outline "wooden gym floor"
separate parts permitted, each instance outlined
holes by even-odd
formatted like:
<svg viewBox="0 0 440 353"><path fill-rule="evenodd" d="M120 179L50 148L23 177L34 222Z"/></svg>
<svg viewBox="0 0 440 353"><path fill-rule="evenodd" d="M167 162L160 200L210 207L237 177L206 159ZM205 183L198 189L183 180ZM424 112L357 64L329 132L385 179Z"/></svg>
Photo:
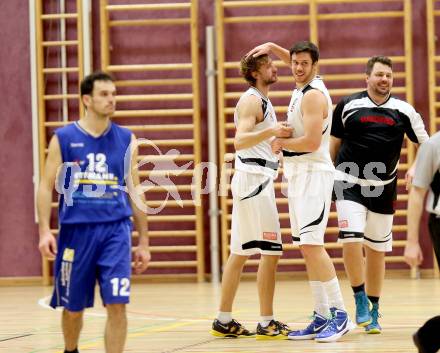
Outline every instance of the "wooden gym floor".
<svg viewBox="0 0 440 353"><path fill-rule="evenodd" d="M431 316L440 315L440 281L436 279L386 279L381 307L383 333L379 335L366 335L360 327L335 343L317 343L313 341L257 341L253 339L217 339L210 336L208 332L219 301L219 286L208 283L162 283L134 284L132 288L132 300L128 307L129 325L126 352L173 353L258 353L327 352L331 353L360 352L396 352L403 353L416 352L411 339L412 333ZM26 287L0 287L0 352L15 353L35 353L39 352L56 353L64 351L60 327L60 312L47 307L47 298L51 293L51 287L30 286ZM289 323L292 328L301 328L308 322L312 307L309 288L305 280L294 279L278 281L275 302L276 318ZM105 321L105 312L99 299L94 308L87 311L79 347L81 352L104 352L102 334ZM241 282L234 310L234 317L253 329L258 321L258 299L254 280ZM354 305L348 282L342 279L341 284L348 311L353 315Z"/></svg>

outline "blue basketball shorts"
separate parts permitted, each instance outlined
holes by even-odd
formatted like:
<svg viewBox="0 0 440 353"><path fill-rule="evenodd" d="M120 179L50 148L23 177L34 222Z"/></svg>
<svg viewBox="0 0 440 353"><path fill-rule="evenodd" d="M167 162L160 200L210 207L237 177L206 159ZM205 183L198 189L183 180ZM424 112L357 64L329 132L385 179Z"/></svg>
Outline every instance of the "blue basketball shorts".
<svg viewBox="0 0 440 353"><path fill-rule="evenodd" d="M58 241L58 251L54 267L54 291L50 304L53 308L61 306L70 311L81 311L87 307L93 307L96 281L99 285L101 297L104 305L120 303L124 304L129 302L130 288L131 264L131 222L128 218L119 221L104 223L76 224L65 224L61 225Z"/></svg>

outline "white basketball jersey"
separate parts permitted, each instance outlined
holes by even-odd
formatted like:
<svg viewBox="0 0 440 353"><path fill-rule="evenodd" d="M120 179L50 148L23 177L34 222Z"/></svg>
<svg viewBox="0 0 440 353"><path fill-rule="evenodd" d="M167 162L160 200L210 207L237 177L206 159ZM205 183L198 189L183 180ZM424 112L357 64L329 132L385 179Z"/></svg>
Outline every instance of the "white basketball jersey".
<svg viewBox="0 0 440 353"><path fill-rule="evenodd" d="M304 135L304 125L301 107L304 94L311 89L316 89L322 92L326 96L328 108L327 117L322 122L322 137L320 146L316 151L310 152L299 152L283 150L284 162L284 172L286 176L293 175L301 173L305 170L322 171L334 171L334 167L331 159L329 150L331 126L332 122L332 101L327 89L319 76L315 76L313 80L301 88L293 91L292 97L288 108L287 121L293 129L293 137L299 137Z"/></svg>
<svg viewBox="0 0 440 353"><path fill-rule="evenodd" d="M275 178L277 177L278 166L279 162L278 157L272 153L270 142L274 139L270 138L261 142L256 145L249 148L238 150L235 155L235 169L251 173L263 174ZM252 95L259 97L261 100L263 112L263 121L255 125L253 131L260 131L277 124L276 114L270 100L262 94L259 90L254 87L250 87L240 98L234 113L234 122L237 127L238 121L238 107L242 99L247 96Z"/></svg>

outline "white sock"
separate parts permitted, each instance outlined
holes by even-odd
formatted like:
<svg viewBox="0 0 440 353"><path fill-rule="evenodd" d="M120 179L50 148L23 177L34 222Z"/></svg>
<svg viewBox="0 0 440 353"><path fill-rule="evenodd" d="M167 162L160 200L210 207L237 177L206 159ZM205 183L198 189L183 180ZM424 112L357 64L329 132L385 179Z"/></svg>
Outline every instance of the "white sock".
<svg viewBox="0 0 440 353"><path fill-rule="evenodd" d="M232 313L230 312L223 312L219 311L217 317L217 318L221 323L225 324L230 322L231 320L232 322Z"/></svg>
<svg viewBox="0 0 440 353"><path fill-rule="evenodd" d="M324 287L322 282L318 281L309 281L309 282L314 300L314 311L320 315L327 318L330 314L328 298Z"/></svg>
<svg viewBox="0 0 440 353"><path fill-rule="evenodd" d="M335 276L332 280L326 282L322 282L324 289L325 287L326 294L327 294L330 307L336 307L337 309L346 310L345 307L337 276L336 278Z"/></svg>
<svg viewBox="0 0 440 353"><path fill-rule="evenodd" d="M274 316L273 315L271 316L261 316L260 325L265 328L266 327L269 325L270 321L274 320Z"/></svg>

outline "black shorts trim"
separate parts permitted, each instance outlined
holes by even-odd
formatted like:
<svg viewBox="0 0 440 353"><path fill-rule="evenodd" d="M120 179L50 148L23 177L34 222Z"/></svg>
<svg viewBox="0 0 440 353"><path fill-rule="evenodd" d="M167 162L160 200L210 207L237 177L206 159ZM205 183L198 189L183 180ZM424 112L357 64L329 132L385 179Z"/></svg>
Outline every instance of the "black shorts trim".
<svg viewBox="0 0 440 353"><path fill-rule="evenodd" d="M239 200L241 201L254 197L261 193L263 190L269 183L271 179L272 178L268 178L266 181L261 184L253 191L247 196Z"/></svg>
<svg viewBox="0 0 440 353"><path fill-rule="evenodd" d="M266 160L261 158L243 158L239 156L238 157L242 163L250 165L255 165L268 168L273 170L277 171L279 166L279 162L275 162Z"/></svg>
<svg viewBox="0 0 440 353"><path fill-rule="evenodd" d="M305 234L308 233L313 232L313 230L308 230L310 231L305 231L300 233L300 236Z"/></svg>
<svg viewBox="0 0 440 353"><path fill-rule="evenodd" d="M390 233L384 237L385 238L384 239L385 240L374 240L370 238L369 238L364 235L365 240L367 240L373 243L385 243L389 241L392 233L390 230ZM389 239L385 239L386 238L387 238Z"/></svg>
<svg viewBox="0 0 440 353"><path fill-rule="evenodd" d="M242 250L244 250L256 248L263 250L276 251L282 251L282 244L261 240L255 240L242 244Z"/></svg>
<svg viewBox="0 0 440 353"><path fill-rule="evenodd" d="M364 233L362 232L343 231L342 231L339 231L338 239L351 239L353 238L362 239L364 238Z"/></svg>
<svg viewBox="0 0 440 353"><path fill-rule="evenodd" d="M323 207L321 214L318 217L318 218L306 225L301 228L300 231L308 227L315 225L319 225L322 221L324 217L325 209L325 204L324 202Z"/></svg>

